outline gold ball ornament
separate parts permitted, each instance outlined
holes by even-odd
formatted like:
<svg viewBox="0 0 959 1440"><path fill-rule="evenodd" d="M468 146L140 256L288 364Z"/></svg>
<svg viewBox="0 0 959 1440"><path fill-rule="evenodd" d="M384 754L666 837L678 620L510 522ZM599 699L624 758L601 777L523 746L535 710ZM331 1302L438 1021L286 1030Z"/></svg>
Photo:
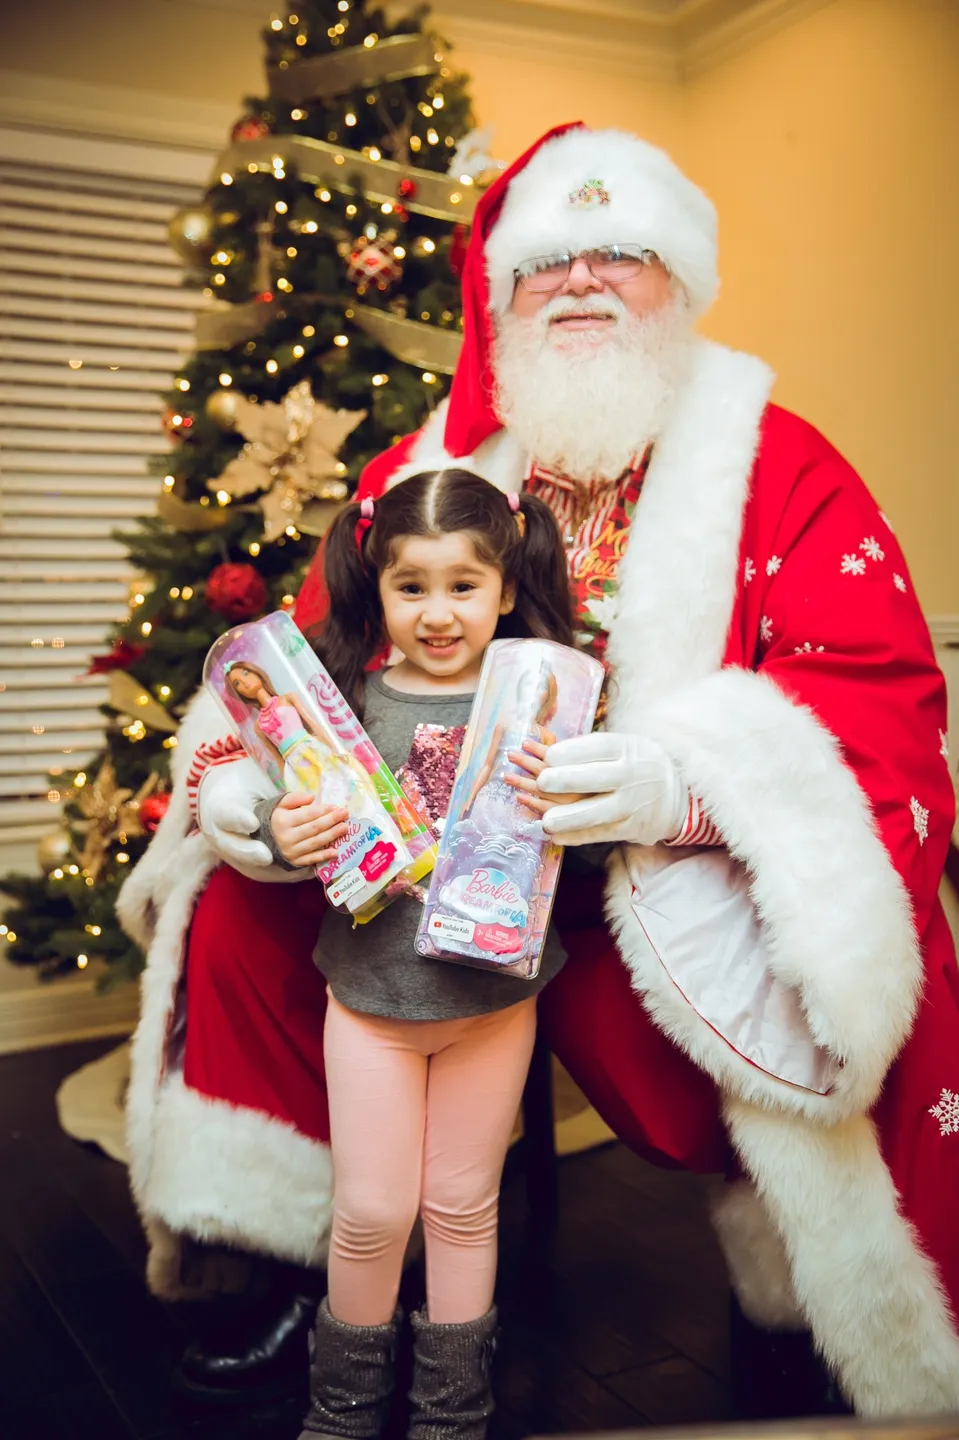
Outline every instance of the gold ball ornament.
<svg viewBox="0 0 959 1440"><path fill-rule="evenodd" d="M223 433L235 431L238 413L238 393L229 388L221 387L210 394L205 402L204 409L206 414Z"/></svg>
<svg viewBox="0 0 959 1440"><path fill-rule="evenodd" d="M73 854L73 846L69 833L63 829L58 829L42 837L37 847L37 860L43 872L48 875L57 868L61 868L72 862Z"/></svg>
<svg viewBox="0 0 959 1440"><path fill-rule="evenodd" d="M204 206L187 206L176 213L169 222L167 234L169 243L178 256L187 263L196 266L208 264L214 248L213 234L214 220L212 213Z"/></svg>

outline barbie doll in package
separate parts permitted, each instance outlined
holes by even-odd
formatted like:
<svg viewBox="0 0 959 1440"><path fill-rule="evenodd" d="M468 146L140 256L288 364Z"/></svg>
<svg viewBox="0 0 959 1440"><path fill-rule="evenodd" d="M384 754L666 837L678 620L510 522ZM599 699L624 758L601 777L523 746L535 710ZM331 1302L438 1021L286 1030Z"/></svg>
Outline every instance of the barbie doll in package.
<svg viewBox="0 0 959 1440"><path fill-rule="evenodd" d="M562 851L545 833L540 818L526 807L507 777L521 774L508 757L530 739L547 745L591 730L603 681L603 667L593 658L549 641L518 639L491 642L484 660L427 901L416 943L418 953L527 978L535 977L556 888Z"/></svg>
<svg viewBox="0 0 959 1440"><path fill-rule="evenodd" d="M414 809L346 701L290 617L278 611L258 621L233 628L214 643L204 665L204 681L235 727L246 750L281 790L313 793L329 804L348 808L351 829L338 845L335 859L317 871L331 905L352 914L358 924L373 918L389 900L428 875L436 855L435 837L423 817Z"/></svg>

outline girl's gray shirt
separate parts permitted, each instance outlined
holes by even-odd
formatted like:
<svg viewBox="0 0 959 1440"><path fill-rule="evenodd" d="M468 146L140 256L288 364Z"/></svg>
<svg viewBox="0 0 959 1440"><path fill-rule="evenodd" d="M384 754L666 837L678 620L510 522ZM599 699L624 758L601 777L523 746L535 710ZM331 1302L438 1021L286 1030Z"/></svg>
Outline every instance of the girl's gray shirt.
<svg viewBox="0 0 959 1440"><path fill-rule="evenodd" d="M324 917L313 957L336 999L349 1009L384 1017L434 1021L469 1017L504 1009L538 992L560 971L566 955L552 925L548 928L539 974L531 981L416 954L414 940L423 911L420 900L403 895L369 923L356 927L349 915L330 909ZM461 728L467 724L473 700L472 694L428 695L403 693L387 685L382 671L366 677L364 727L393 774L412 764L416 746L426 727ZM277 849L269 819L280 796L258 803L259 837L268 845L277 863L287 867ZM437 731L430 732L434 750Z"/></svg>

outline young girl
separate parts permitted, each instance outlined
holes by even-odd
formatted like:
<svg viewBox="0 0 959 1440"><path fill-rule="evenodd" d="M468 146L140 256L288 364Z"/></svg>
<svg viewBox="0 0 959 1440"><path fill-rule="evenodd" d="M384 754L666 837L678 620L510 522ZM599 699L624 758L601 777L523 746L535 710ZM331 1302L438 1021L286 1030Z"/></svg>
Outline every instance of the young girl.
<svg viewBox="0 0 959 1440"><path fill-rule="evenodd" d="M538 979L527 981L418 956L412 948L422 905L404 895L370 924L353 929L350 917L329 911L315 953L330 992L324 1039L336 1184L327 1298L319 1309L311 1374L311 1406L304 1433L364 1439L379 1434L391 1391L398 1317L396 1306L405 1247L416 1216L422 1216L426 1249L427 1308L414 1316L415 1360L411 1437L482 1437L492 1408L488 1372L493 1340L498 1194L505 1156L535 1039L535 995L563 964L559 943L548 937ZM532 497L506 496L472 473L453 470L416 475L377 501L347 506L327 537L326 571L331 607L316 652L365 722L370 737L394 772L413 774L435 824L445 817L453 775L452 753L461 743L486 647L494 637L529 636L572 642L566 564L560 534L546 505ZM259 806L263 836L281 863L312 866L326 862L343 831L346 812L307 796L287 795ZM488 782L501 808L507 792L522 798L528 825L549 806L534 793L553 707L547 685L535 734L490 758ZM366 667L389 644L394 664L370 674Z"/></svg>

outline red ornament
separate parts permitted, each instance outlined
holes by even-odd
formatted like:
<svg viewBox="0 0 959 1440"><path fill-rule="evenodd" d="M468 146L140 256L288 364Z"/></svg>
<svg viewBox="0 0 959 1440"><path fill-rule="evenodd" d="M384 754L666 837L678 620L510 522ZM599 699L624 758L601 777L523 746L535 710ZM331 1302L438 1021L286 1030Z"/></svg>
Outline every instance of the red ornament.
<svg viewBox="0 0 959 1440"><path fill-rule="evenodd" d="M273 301L274 295L272 291L268 290L256 294L255 298L256 302L261 303L268 303Z"/></svg>
<svg viewBox="0 0 959 1440"><path fill-rule="evenodd" d="M233 143L256 140L270 135L271 131L269 126L262 117L251 115L244 115L234 126L231 132L231 139Z"/></svg>
<svg viewBox="0 0 959 1440"><path fill-rule="evenodd" d="M397 194L400 199L412 199L416 196L418 189L417 183L412 179L407 177L400 181L397 188Z"/></svg>
<svg viewBox="0 0 959 1440"><path fill-rule="evenodd" d="M406 223L409 219L409 210L404 206L396 203L393 207L393 213L401 222Z"/></svg>
<svg viewBox="0 0 959 1440"><path fill-rule="evenodd" d="M137 643L133 643L121 638L115 642L111 651L107 654L92 657L90 666L86 675L106 674L114 670L127 670L146 653L146 647Z"/></svg>
<svg viewBox="0 0 959 1440"><path fill-rule="evenodd" d="M453 275L459 278L462 274L465 263L468 241L468 227L461 223L454 226L452 233L448 264Z"/></svg>
<svg viewBox="0 0 959 1440"><path fill-rule="evenodd" d="M266 607L269 597L267 586L255 567L247 563L224 563L214 568L208 577L206 584L206 601L210 609L232 621L243 621L261 613Z"/></svg>
<svg viewBox="0 0 959 1440"><path fill-rule="evenodd" d="M170 803L170 793L156 793L147 796L139 803L139 818L146 832L150 834L154 833L167 811Z"/></svg>

